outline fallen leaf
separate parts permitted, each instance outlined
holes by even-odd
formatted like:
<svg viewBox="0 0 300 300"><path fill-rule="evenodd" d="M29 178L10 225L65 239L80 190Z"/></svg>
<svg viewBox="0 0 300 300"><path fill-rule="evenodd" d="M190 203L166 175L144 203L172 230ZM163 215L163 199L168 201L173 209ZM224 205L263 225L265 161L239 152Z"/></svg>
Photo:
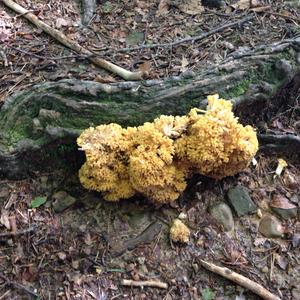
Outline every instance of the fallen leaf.
<svg viewBox="0 0 300 300"><path fill-rule="evenodd" d="M30 204L30 208L37 208L41 206L46 203L47 199L47 197L37 197L33 199Z"/></svg>
<svg viewBox="0 0 300 300"><path fill-rule="evenodd" d="M113 83L117 82L115 78L109 75L104 77L103 77L100 75L96 75L95 79L93 79L97 82L102 83Z"/></svg>
<svg viewBox="0 0 300 300"><path fill-rule="evenodd" d="M67 256L65 252L58 252L57 255L60 260L65 260Z"/></svg>
<svg viewBox="0 0 300 300"><path fill-rule="evenodd" d="M11 226L9 218L9 212L6 210L4 210L1 212L0 223L3 225L9 230L11 229Z"/></svg>
<svg viewBox="0 0 300 300"><path fill-rule="evenodd" d="M69 21L63 18L57 18L55 23L55 27L59 29L63 27L68 26L70 25Z"/></svg>
<svg viewBox="0 0 300 300"><path fill-rule="evenodd" d="M204 7L202 5L201 1L197 0L188 0L184 1L180 1L180 2L177 6L180 11L187 14L192 15L196 15L201 13L204 11Z"/></svg>
<svg viewBox="0 0 300 300"><path fill-rule="evenodd" d="M183 56L181 61L181 65L180 70L182 73L186 71L187 71L188 68L186 67L190 64L189 63L185 56Z"/></svg>
<svg viewBox="0 0 300 300"><path fill-rule="evenodd" d="M240 0L236 3L231 5L232 7L236 9L243 10L249 9L251 5L251 1L249 0Z"/></svg>
<svg viewBox="0 0 300 300"><path fill-rule="evenodd" d="M143 63L139 66L140 71L141 71L146 74L150 74L149 73L151 69L151 61L147 61Z"/></svg>
<svg viewBox="0 0 300 300"><path fill-rule="evenodd" d="M287 198L281 195L275 194L272 199L270 203L270 206L275 208L286 209L292 209L296 208L296 206L290 202Z"/></svg>
<svg viewBox="0 0 300 300"><path fill-rule="evenodd" d="M158 8L156 12L156 16L163 16L168 14L169 10L169 1L167 0L161 0L158 6Z"/></svg>
<svg viewBox="0 0 300 300"><path fill-rule="evenodd" d="M285 170L283 178L283 181L286 187L292 190L296 190L299 186L299 183L295 175L290 172L289 170Z"/></svg>

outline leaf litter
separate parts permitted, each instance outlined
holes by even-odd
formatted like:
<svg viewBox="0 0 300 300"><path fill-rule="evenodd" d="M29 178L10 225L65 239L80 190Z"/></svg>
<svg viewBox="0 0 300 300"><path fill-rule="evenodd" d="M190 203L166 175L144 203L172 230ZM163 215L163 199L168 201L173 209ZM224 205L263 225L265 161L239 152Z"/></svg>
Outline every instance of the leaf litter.
<svg viewBox="0 0 300 300"><path fill-rule="evenodd" d="M170 207L155 209L142 200L118 203L105 203L98 194L88 194L79 188L78 179L67 178L63 185L78 201L78 206L56 215L53 211L51 200L47 201L57 189L55 183L60 174L44 174L50 187L44 188L39 178L13 182L0 181L1 216L0 221L0 257L3 288L0 295L12 299L35 295L43 299L169 299L213 299L217 297L231 296L237 299L258 299L255 295L245 290L242 294L239 287L204 270L197 263L196 258L218 261L253 280L260 283L284 299L293 299L300 294L299 286L300 228L299 216L278 221L283 238L269 238L259 234L258 225L262 217L271 214L271 205L285 209L299 207L299 165L285 157L287 164L278 176L274 178L279 157L275 158L258 155L257 163L235 177L225 179L217 184L205 178L199 178L188 193L183 196L183 202ZM202 7L199 1L102 1L88 27L80 27L80 13L75 1L48 2L39 0L28 5L28 1L18 1L23 6L36 11L39 17L101 56L130 69L134 66L149 73L149 78L162 78L201 68L203 64L212 63L240 46L252 47L267 41L277 41L299 30L299 10L287 5L284 1L227 1L227 5L218 10ZM2 101L11 94L37 83L68 78L94 80L104 83L119 82L119 78L93 67L84 59L64 48L19 17L15 16L0 3L1 10L0 15L0 96ZM208 213L208 207L223 201L227 190L237 184L242 184L251 191L251 197L260 209L260 213L239 218L235 217L235 229L234 234L224 232ZM118 52L124 48L142 44L167 43L183 38L198 35L229 21L241 19L251 11L257 13L255 20L237 30L228 30L199 42L179 45L171 49L167 47ZM180 215L187 215L185 221L193 231L189 245L169 244L168 230L172 220ZM165 291L151 287L137 290L120 285L121 279L144 280L155 280L168 283L169 289ZM295 130L286 113L270 125L281 131ZM155 236L147 240L148 234L140 235L154 222L160 222L161 228ZM113 257L111 253L111 249L126 251L121 256ZM132 43L127 41L132 33L139 33ZM88 205L88 198L97 199L96 206L94 200Z"/></svg>

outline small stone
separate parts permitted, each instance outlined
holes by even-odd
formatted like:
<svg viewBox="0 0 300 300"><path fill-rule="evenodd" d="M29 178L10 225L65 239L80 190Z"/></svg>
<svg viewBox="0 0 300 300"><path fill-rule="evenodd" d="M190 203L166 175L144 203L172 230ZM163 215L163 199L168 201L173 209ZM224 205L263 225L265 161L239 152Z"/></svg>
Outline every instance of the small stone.
<svg viewBox="0 0 300 300"><path fill-rule="evenodd" d="M223 226L224 230L227 232L233 230L234 226L234 222L231 210L229 206L227 204L223 203L220 203L211 208L210 213L216 220L219 224Z"/></svg>
<svg viewBox="0 0 300 300"><path fill-rule="evenodd" d="M65 260L66 258L66 253L64 252L60 252L57 254L59 259L61 260Z"/></svg>
<svg viewBox="0 0 300 300"><path fill-rule="evenodd" d="M258 229L261 234L268 238L274 238L283 236L284 230L279 220L276 218L272 216L266 216L260 221L259 228L260 229Z"/></svg>
<svg viewBox="0 0 300 300"><path fill-rule="evenodd" d="M277 215L281 217L282 219L287 220L297 217L297 209L296 207L291 209L284 209L272 207L272 211L274 211Z"/></svg>
<svg viewBox="0 0 300 300"><path fill-rule="evenodd" d="M297 206L296 206L292 203L285 197L281 195L274 195L270 204L271 209L279 216L283 219L286 220L288 220L297 216Z"/></svg>
<svg viewBox="0 0 300 300"><path fill-rule="evenodd" d="M264 273L268 273L269 272L269 268L266 266L265 266L260 270Z"/></svg>
<svg viewBox="0 0 300 300"><path fill-rule="evenodd" d="M228 200L230 204L233 208L235 212L239 217L242 216L256 212L257 208L255 204L252 200L246 188L242 186L238 185L236 187L232 188L229 189L227 194Z"/></svg>
<svg viewBox="0 0 300 300"><path fill-rule="evenodd" d="M55 193L54 193L52 197L53 201L53 208L55 212L61 212L63 211L72 205L76 202L76 198L73 197L68 194L67 192L63 191L59 191Z"/></svg>

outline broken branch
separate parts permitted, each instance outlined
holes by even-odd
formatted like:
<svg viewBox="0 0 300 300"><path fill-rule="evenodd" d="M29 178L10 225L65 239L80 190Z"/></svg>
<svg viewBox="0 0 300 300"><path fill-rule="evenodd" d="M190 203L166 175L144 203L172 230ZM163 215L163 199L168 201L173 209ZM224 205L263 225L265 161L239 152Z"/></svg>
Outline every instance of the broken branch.
<svg viewBox="0 0 300 300"><path fill-rule="evenodd" d="M29 227L23 230L21 230L14 232L8 232L0 233L0 239L7 238L5 237L10 237L17 236L25 234L32 232L36 229L36 226L33 226Z"/></svg>
<svg viewBox="0 0 300 300"><path fill-rule="evenodd" d="M5 5L17 13L21 14L26 19L51 36L65 46L80 54L86 55L89 60L94 64L119 76L126 80L141 80L144 74L140 71L136 72L132 72L124 69L110 62L95 56L90 50L88 50L81 46L76 42L68 38L68 37L58 30L53 28L47 24L39 20L38 17L26 9L11 0L1 0Z"/></svg>
<svg viewBox="0 0 300 300"><path fill-rule="evenodd" d="M254 293L258 295L262 298L266 300L281 300L279 297L273 294L259 284L242 275L235 272L225 267L220 267L212 263L204 261L205 260L200 259L199 262L201 266L208 270L224 277L225 278L230 280L246 288Z"/></svg>
<svg viewBox="0 0 300 300"><path fill-rule="evenodd" d="M137 281L124 279L121 281L121 285L127 286L138 287L142 287L146 286L151 287L155 287L159 288L166 289L168 288L168 284L163 282L157 281L147 280L149 281Z"/></svg>
<svg viewBox="0 0 300 300"><path fill-rule="evenodd" d="M8 278L2 274L0 272L0 278L6 282L8 286L9 285L10 286L18 289L23 290L32 296L36 297L34 298L39 298L39 295L30 289L23 285L14 281L12 281Z"/></svg>
<svg viewBox="0 0 300 300"><path fill-rule="evenodd" d="M244 18L240 20L226 24L223 25L219 27L213 29L209 31L193 37L189 37L177 40L169 43L165 43L148 45L144 45L131 48L125 48L117 50L113 49L118 52L127 52L144 49L150 49L160 47L171 47L176 46L180 44L197 41L202 40L214 34L222 31L228 28L232 28L235 27L240 26L246 22L250 21L250 20L254 19L254 15L252 15Z"/></svg>

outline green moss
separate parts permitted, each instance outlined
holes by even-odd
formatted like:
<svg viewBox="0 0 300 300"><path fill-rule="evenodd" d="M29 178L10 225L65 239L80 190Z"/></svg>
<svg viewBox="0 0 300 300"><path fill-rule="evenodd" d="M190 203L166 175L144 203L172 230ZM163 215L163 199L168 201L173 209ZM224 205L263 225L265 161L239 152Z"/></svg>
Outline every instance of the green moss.
<svg viewBox="0 0 300 300"><path fill-rule="evenodd" d="M241 81L237 85L221 93L220 93L222 98L223 96L225 99L229 99L237 97L244 94L248 89L251 82L249 79L245 79Z"/></svg>

